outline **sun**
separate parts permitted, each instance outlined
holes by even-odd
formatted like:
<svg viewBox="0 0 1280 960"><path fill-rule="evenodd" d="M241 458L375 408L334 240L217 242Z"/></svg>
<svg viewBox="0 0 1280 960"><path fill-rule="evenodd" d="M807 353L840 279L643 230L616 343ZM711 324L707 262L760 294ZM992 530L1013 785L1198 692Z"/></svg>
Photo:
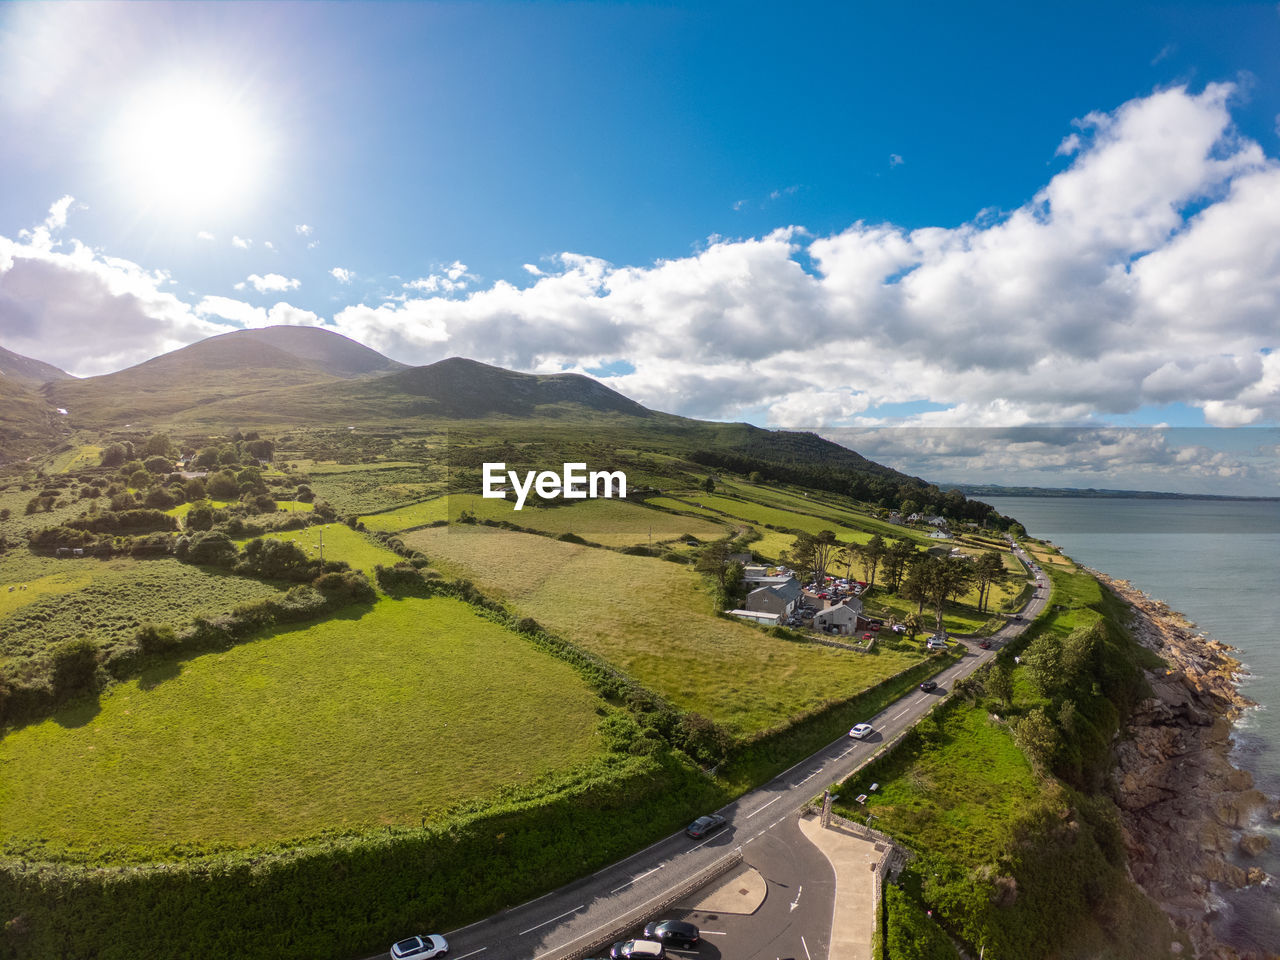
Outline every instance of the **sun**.
<svg viewBox="0 0 1280 960"><path fill-rule="evenodd" d="M144 90L126 103L110 134L110 151L118 180L144 205L162 207L173 213L198 213L214 211L246 202L264 178L269 158L268 140L255 111L228 89L212 83L175 80Z"/></svg>

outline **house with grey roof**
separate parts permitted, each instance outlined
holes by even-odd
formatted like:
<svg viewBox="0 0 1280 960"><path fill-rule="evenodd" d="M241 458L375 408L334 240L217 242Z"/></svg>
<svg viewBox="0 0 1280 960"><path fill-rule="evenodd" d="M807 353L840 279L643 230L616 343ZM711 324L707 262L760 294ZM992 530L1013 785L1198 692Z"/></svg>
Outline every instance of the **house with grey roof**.
<svg viewBox="0 0 1280 960"><path fill-rule="evenodd" d="M858 627L858 621L862 614L863 607L861 599L849 598L843 602L818 612L814 617L813 624L814 629L826 632L834 632L844 635L856 634Z"/></svg>
<svg viewBox="0 0 1280 960"><path fill-rule="evenodd" d="M802 592L798 581L793 577L783 577L767 578L779 582L762 584L747 594L746 607L747 611L771 613L786 617L790 615L802 598Z"/></svg>

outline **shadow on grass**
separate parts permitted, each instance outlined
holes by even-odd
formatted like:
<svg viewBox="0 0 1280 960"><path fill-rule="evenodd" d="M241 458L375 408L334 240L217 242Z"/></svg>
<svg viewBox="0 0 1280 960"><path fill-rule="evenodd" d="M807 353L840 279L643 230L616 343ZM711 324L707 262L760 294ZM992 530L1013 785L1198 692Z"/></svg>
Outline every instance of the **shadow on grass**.
<svg viewBox="0 0 1280 960"><path fill-rule="evenodd" d="M138 681L138 688L144 691L153 690L165 681L179 676L182 671L184 663L194 657L186 656L181 658L166 660L155 666L144 670Z"/></svg>
<svg viewBox="0 0 1280 960"><path fill-rule="evenodd" d="M77 729L90 723L101 711L99 695L93 694L68 704L55 712L51 718L59 725L67 729ZM40 722L36 720L31 722Z"/></svg>

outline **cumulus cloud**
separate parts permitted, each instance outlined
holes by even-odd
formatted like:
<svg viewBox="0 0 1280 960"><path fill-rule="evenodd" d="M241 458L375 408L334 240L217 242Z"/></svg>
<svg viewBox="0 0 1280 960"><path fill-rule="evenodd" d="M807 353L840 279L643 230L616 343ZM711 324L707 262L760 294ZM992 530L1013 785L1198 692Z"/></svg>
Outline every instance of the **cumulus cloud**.
<svg viewBox="0 0 1280 960"><path fill-rule="evenodd" d="M838 428L820 431L825 437L912 475L924 475L941 482L993 482L1005 485L1173 490L1201 493L1247 490L1274 494L1280 483L1280 466L1271 450L1277 437L1277 430L1255 430L1257 444L1237 444L1239 450L1222 450L1216 430L1206 428L1069 427L1028 426L1007 428Z"/></svg>
<svg viewBox="0 0 1280 960"><path fill-rule="evenodd" d="M280 292L300 287L301 281L295 278L288 278L276 273L269 273L264 276L252 274L244 281L235 285L237 290L245 289L246 284L253 286L258 293L272 292Z"/></svg>
<svg viewBox="0 0 1280 960"><path fill-rule="evenodd" d="M130 261L101 254L73 239L64 244L55 235L65 226L70 197L55 202L46 221L30 231L23 231L18 242L0 236L0 339L8 349L54 364L80 376L114 371L226 329L196 314L190 306L162 288L171 285L171 277L163 271L150 271Z"/></svg>
<svg viewBox="0 0 1280 960"><path fill-rule="evenodd" d="M202 230L197 232L196 237L201 240L212 241L217 238L209 231Z"/></svg>
<svg viewBox="0 0 1280 960"><path fill-rule="evenodd" d="M249 249L252 245L252 240L236 235L232 237L231 242L232 246L241 249Z"/></svg>
<svg viewBox="0 0 1280 960"><path fill-rule="evenodd" d="M353 271L340 267L335 267L330 270L330 275L343 284L350 284L354 276Z"/></svg>
<svg viewBox="0 0 1280 960"><path fill-rule="evenodd" d="M456 354L526 370L587 369L625 358L628 372L602 379L649 406L694 415L794 426L853 426L882 418L882 405L929 401L913 421L930 427L1086 422L1172 402L1198 407L1211 424L1241 425L1280 418L1280 165L1231 125L1232 86L1214 83L1198 93L1176 86L1063 125L1063 167L1019 207L1003 212L980 211L960 226L911 228L862 221L821 237L791 225L756 237L712 238L690 255L639 266L617 265L583 253L565 253L526 266L520 285L501 280L485 286L458 260L407 282L377 306L346 305L331 319L335 329L403 361L425 363ZM270 310L209 297L192 310L171 299L155 301L190 324L214 318L251 325L272 322ZM25 251L53 244L60 228L47 223L26 235ZM329 273L343 282L345 267Z"/></svg>
<svg viewBox="0 0 1280 960"><path fill-rule="evenodd" d="M322 321L316 314L282 301L268 309L254 306L239 300L218 296L206 296L194 308L196 313L206 317L216 317L229 321L240 328L261 327L275 325L320 325ZM224 326L219 332L227 332Z"/></svg>
<svg viewBox="0 0 1280 960"><path fill-rule="evenodd" d="M310 225L304 224L298 224L294 226L296 234L303 236L310 236L314 230Z"/></svg>
<svg viewBox="0 0 1280 960"><path fill-rule="evenodd" d="M889 166L892 167L900 166L905 162L901 155L895 153L891 153L889 159Z"/></svg>

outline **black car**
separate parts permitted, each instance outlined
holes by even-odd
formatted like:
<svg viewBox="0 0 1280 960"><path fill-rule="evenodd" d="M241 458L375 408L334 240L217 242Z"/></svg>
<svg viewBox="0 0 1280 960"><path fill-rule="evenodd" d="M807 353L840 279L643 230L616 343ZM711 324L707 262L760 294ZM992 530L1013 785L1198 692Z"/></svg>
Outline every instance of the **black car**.
<svg viewBox="0 0 1280 960"><path fill-rule="evenodd" d="M920 690L927 693L937 689L938 685L934 680L926 680L919 685Z"/></svg>
<svg viewBox="0 0 1280 960"><path fill-rule="evenodd" d="M644 938L661 942L668 947L696 949L699 943L699 930L695 925L682 921L669 920L660 922L651 922L644 927Z"/></svg>
<svg viewBox="0 0 1280 960"><path fill-rule="evenodd" d="M690 838L698 839L708 835L724 827L727 822L726 817L716 814L712 814L698 818L686 828L686 833Z"/></svg>

